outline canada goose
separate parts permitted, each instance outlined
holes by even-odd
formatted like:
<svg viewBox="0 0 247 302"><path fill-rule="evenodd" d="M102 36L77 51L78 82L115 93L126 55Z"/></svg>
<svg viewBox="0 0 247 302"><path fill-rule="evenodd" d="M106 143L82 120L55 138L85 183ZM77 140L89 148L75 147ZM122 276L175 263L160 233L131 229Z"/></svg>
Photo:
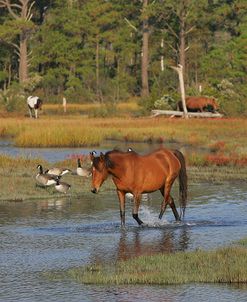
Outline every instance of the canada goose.
<svg viewBox="0 0 247 302"><path fill-rule="evenodd" d="M45 174L53 175L58 176L62 176L72 171L69 169L65 169L54 167L52 168L51 168L45 171Z"/></svg>
<svg viewBox="0 0 247 302"><path fill-rule="evenodd" d="M77 165L76 174L80 176L87 177L91 176L92 172L91 173L91 169L82 168L81 166L81 162L79 158L77 160Z"/></svg>
<svg viewBox="0 0 247 302"><path fill-rule="evenodd" d="M59 178L56 178L56 182L55 187L57 191L62 193L66 194L71 187L71 185L68 185L70 184L64 182L60 182Z"/></svg>
<svg viewBox="0 0 247 302"><path fill-rule="evenodd" d="M55 184L56 184L56 177L53 176L48 174L44 174L43 172L43 168L40 164L39 166L38 164L37 169L39 169L39 173L36 175L36 179L38 183L44 186L49 186Z"/></svg>

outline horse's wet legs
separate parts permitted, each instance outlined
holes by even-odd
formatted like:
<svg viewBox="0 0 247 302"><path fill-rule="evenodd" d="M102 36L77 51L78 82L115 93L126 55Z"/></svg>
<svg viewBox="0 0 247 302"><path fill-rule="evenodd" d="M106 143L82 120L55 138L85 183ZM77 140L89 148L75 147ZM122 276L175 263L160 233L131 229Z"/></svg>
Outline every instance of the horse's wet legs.
<svg viewBox="0 0 247 302"><path fill-rule="evenodd" d="M168 204L170 200L170 195L171 187L173 183L174 180L170 180L168 181L167 181L164 187L160 189L161 192L164 197L164 199L161 205L161 211L160 209L159 219L161 219L162 218Z"/></svg>
<svg viewBox="0 0 247 302"><path fill-rule="evenodd" d="M136 220L139 225L143 224L143 222L140 218L139 220L138 212L141 200L141 195L139 194L140 195L136 195L135 194L134 199L133 214L132 215L135 220Z"/></svg>
<svg viewBox="0 0 247 302"><path fill-rule="evenodd" d="M175 217L176 221L180 221L181 220L176 208L174 201L175 200L171 197L173 196L170 196L170 203L169 203Z"/></svg>
<svg viewBox="0 0 247 302"><path fill-rule="evenodd" d="M169 203L165 203L163 204L162 202L161 210L159 215L159 219L162 219L164 213L168 204Z"/></svg>
<svg viewBox="0 0 247 302"><path fill-rule="evenodd" d="M125 225L125 193L122 191L117 190L118 198L119 198L120 212L121 223L121 227L124 227Z"/></svg>
<svg viewBox="0 0 247 302"><path fill-rule="evenodd" d="M161 219L165 211L168 204L169 202L169 204L171 208L173 213L176 220L176 221L180 221L181 220L176 208L174 201L174 200L170 195L169 198L168 202L163 203L162 202L161 210L159 215L159 219Z"/></svg>

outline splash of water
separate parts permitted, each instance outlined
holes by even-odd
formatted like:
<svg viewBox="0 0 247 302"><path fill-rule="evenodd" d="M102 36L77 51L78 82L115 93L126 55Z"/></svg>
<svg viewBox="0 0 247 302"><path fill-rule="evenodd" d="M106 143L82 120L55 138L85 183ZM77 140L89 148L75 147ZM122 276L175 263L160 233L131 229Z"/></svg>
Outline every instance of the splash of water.
<svg viewBox="0 0 247 302"><path fill-rule="evenodd" d="M169 224L169 222L165 219L163 218L161 221L158 217L158 216L157 212L152 210L153 209L146 205L141 205L139 213L141 218L144 222L146 226L151 227L158 227L163 226Z"/></svg>

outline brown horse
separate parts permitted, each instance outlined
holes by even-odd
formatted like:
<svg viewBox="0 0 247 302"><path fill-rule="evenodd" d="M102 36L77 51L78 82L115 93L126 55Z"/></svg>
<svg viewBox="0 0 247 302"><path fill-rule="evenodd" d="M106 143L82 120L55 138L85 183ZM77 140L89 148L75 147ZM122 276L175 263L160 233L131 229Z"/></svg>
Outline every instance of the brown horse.
<svg viewBox="0 0 247 302"><path fill-rule="evenodd" d="M216 102L213 98L205 97L197 96L199 97L193 96L189 96L191 97L186 97L186 104L187 110L191 112L195 112L197 111L202 112L206 109L213 112L217 111L218 107L217 103ZM183 112L182 101L178 102L178 109Z"/></svg>
<svg viewBox="0 0 247 302"><path fill-rule="evenodd" d="M180 151L161 148L147 155L140 155L133 151L123 152L115 150L107 152L106 154L100 153L100 156L94 156L94 153L90 153L92 164L92 192L97 194L98 190L110 174L116 187L120 205L121 226L125 226L125 193L132 193L134 197L134 202L132 215L139 225L143 224L142 220L138 218L138 211L141 200L141 194L153 192L159 190L164 198L161 207L159 218L161 219L165 211L168 204L169 204L177 221L180 220L184 213L187 201L187 178L185 160L183 155ZM174 201L170 193L173 183L178 176L179 178L179 185L181 212L180 217L177 211Z"/></svg>

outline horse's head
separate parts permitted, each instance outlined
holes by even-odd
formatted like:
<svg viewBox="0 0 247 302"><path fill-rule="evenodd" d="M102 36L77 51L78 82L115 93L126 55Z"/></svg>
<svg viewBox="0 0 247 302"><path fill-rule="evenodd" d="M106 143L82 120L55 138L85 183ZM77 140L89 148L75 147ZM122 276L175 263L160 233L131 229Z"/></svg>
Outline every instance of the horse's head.
<svg viewBox="0 0 247 302"><path fill-rule="evenodd" d="M211 105L215 111L219 109L219 107L215 99L214 98L210 98L209 101L209 105Z"/></svg>
<svg viewBox="0 0 247 302"><path fill-rule="evenodd" d="M43 100L42 100L39 98L37 102L38 106L38 109L42 110Z"/></svg>
<svg viewBox="0 0 247 302"><path fill-rule="evenodd" d="M108 171L107 166L105 160L105 155L102 153L100 153L100 156L95 156L95 152L91 152L90 154L90 158L92 163L92 188L91 192L94 193L98 193L99 189L108 176Z"/></svg>

